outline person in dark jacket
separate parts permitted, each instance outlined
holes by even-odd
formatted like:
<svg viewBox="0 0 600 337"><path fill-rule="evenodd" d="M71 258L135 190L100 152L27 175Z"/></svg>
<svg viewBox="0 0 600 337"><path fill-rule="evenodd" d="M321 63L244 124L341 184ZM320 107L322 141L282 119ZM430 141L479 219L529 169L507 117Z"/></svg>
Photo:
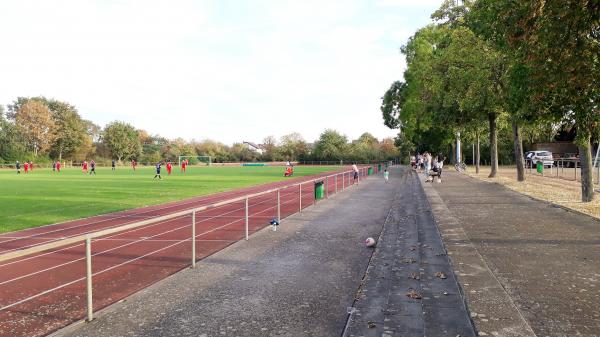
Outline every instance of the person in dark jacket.
<svg viewBox="0 0 600 337"><path fill-rule="evenodd" d="M163 179L161 177L161 167L162 163L160 162L159 161L156 165L156 173L154 177L154 179L158 177L159 179Z"/></svg>

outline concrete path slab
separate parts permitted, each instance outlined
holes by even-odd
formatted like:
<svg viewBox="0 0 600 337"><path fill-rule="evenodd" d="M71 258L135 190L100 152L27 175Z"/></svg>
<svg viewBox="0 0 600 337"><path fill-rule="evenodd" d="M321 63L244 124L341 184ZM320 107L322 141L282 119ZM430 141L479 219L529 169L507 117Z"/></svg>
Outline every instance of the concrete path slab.
<svg viewBox="0 0 600 337"><path fill-rule="evenodd" d="M401 176L401 186L398 190L390 213L369 266L367 275L359 291L348 326L343 336L353 337L364 336L404 336L408 337L429 336L435 337L452 336L470 337L476 335L465 304L464 297L456 279L431 212L429 204L415 173L409 169L403 169Z"/></svg>
<svg viewBox="0 0 600 337"><path fill-rule="evenodd" d="M425 188L459 279L464 288L470 309L478 315L473 319L481 335L513 336L600 336L600 310L597 304L600 298L600 223L597 219L522 195L497 184L483 182L467 176L450 172L444 176L443 184L431 184Z"/></svg>

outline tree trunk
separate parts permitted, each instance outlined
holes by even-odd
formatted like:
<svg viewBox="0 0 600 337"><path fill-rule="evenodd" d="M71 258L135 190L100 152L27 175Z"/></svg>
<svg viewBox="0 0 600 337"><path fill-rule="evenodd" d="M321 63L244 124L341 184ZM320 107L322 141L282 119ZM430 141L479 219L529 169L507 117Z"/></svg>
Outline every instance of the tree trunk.
<svg viewBox="0 0 600 337"><path fill-rule="evenodd" d="M490 147L491 171L488 177L492 178L496 176L498 169L498 163L497 140L497 128L496 124L497 120L497 114L493 113L488 114L489 122L489 129Z"/></svg>
<svg viewBox="0 0 600 337"><path fill-rule="evenodd" d="M62 162L62 154L63 150L62 152L62 146L59 151L59 155L58 160L60 162Z"/></svg>
<svg viewBox="0 0 600 337"><path fill-rule="evenodd" d="M581 167L581 178L582 198L582 202L591 202L594 198L593 177L591 147L590 137L588 136L584 143L584 146L579 146L580 161Z"/></svg>
<svg viewBox="0 0 600 337"><path fill-rule="evenodd" d="M514 152L515 160L517 171L517 180L521 182L525 180L525 168L524 163L523 144L521 134L521 130L517 120L514 117L512 125L513 126L514 146Z"/></svg>
<svg viewBox="0 0 600 337"><path fill-rule="evenodd" d="M479 131L476 131L476 158L475 156L476 173L479 174L480 170L480 136Z"/></svg>

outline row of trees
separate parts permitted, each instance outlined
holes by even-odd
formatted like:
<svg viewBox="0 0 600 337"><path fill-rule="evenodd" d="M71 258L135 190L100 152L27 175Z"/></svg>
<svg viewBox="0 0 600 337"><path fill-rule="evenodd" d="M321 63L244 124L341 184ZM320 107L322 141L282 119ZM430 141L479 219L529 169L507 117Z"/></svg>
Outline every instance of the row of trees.
<svg viewBox="0 0 600 337"><path fill-rule="evenodd" d="M541 135L565 125L576 132L575 141L579 149L582 171L582 200L587 202L593 199L591 142L598 139L600 116L600 58L600 3L596 1L567 0L559 1L529 0L466 0L462 1L446 0L438 11L433 14L434 23L417 31L401 50L406 57L408 67L404 74L404 81L395 82L383 97L382 111L385 125L402 130L396 140L401 150L448 147L458 135L472 139L479 145L482 136L487 133L491 170L490 177L495 177L498 167L498 134L509 130L512 137L512 153L517 169L517 180L524 181L523 133ZM477 145L476 163L480 162L479 149Z"/></svg>
<svg viewBox="0 0 600 337"><path fill-rule="evenodd" d="M325 130L314 144L307 143L300 134L294 133L283 136L279 140L272 136L266 137L263 141L263 153L251 150L246 144L236 143L230 146L213 140L191 141L180 139L171 140L159 135L153 135L130 124L120 121L114 121L103 128L81 117L75 106L69 103L43 97L20 97L5 109L0 105L0 162L11 162L17 160L33 160L39 163L54 160L79 162L93 158L98 162L115 159L119 161L135 159L142 163L152 163L162 160L176 161L180 155L194 156L198 155L209 156L216 162L305 160L340 160L351 161L384 160L398 157L392 138L380 141L367 132L357 140L350 143L347 137L333 130Z"/></svg>

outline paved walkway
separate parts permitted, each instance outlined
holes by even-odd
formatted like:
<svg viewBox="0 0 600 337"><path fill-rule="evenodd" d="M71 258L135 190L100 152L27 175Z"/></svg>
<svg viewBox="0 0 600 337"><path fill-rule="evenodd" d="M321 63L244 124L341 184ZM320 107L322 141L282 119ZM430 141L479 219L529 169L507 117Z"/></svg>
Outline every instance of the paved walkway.
<svg viewBox="0 0 600 337"><path fill-rule="evenodd" d="M455 277L425 195L415 173L409 169L404 169L400 177L401 183L396 198L369 266L368 273L359 292L348 327L343 336L397 336L416 337L421 336L444 337L467 337L476 336L464 301L464 297Z"/></svg>
<svg viewBox="0 0 600 337"><path fill-rule="evenodd" d="M305 336L397 336L470 337L475 335L460 287L456 281L425 195L414 172L401 168L392 168L390 184L385 184L380 176L375 176L355 187L285 220L278 231L263 230L252 236L250 241L237 243L203 260L195 270L188 269L158 283L99 313L92 323L82 323L58 332L58 336ZM364 247L364 239L369 236L379 238L378 246L374 249Z"/></svg>
<svg viewBox="0 0 600 337"><path fill-rule="evenodd" d="M425 184L425 189L449 254L467 298L467 302L480 336L600 336L600 221L547 203L535 200L499 185L480 181L470 177L450 172L445 175L443 184Z"/></svg>
<svg viewBox="0 0 600 337"><path fill-rule="evenodd" d="M364 246L365 237L378 236L400 186L399 172L392 172L391 184L384 184L381 175L371 177L366 181L285 220L276 232L266 229L251 236L249 241L237 243L201 261L196 269L187 269L160 282L99 313L91 324L81 323L59 332L59 336L292 336L340 336L347 321L347 309L351 306L373 250Z"/></svg>

